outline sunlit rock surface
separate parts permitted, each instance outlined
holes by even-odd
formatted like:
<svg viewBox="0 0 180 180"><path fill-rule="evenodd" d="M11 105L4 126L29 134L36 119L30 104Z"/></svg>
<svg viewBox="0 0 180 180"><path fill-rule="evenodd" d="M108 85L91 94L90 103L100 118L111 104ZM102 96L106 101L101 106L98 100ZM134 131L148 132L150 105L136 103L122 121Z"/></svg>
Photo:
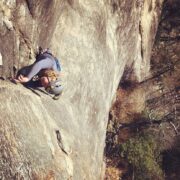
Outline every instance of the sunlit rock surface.
<svg viewBox="0 0 180 180"><path fill-rule="evenodd" d="M64 92L59 101L55 101L50 97L40 92L34 93L20 85L14 85L7 82L0 82L1 99L0 104L1 117L0 122L1 140L0 138L1 148L0 175L1 179L76 179L102 179L104 174L103 153L105 142L105 138L109 109L125 66L133 66L135 75L137 80L143 80L148 74L150 53L156 31L162 0L143 1L139 0L120 1L116 0L106 1L89 0L77 1L69 0L65 1L47 0L43 1L37 0L0 1L0 51L1 55L0 74L4 79L13 75L13 66L19 68L34 61L34 53L39 45L52 48L53 52L60 58L63 69Z"/></svg>

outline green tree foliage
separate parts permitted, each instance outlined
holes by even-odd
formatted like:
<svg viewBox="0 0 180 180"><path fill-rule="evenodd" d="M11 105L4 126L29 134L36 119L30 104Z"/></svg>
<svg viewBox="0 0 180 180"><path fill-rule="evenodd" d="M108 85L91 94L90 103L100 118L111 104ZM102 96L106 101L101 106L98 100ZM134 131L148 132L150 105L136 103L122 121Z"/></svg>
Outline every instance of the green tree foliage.
<svg viewBox="0 0 180 180"><path fill-rule="evenodd" d="M137 180L150 180L154 179L159 180L163 179L163 173L161 169L159 164L161 159L160 152L158 149L158 144L157 146L156 142L152 136L148 134L142 134L140 135L139 135L134 138L130 139L125 143L121 144L121 156L127 159L128 161L132 166L134 179Z"/></svg>

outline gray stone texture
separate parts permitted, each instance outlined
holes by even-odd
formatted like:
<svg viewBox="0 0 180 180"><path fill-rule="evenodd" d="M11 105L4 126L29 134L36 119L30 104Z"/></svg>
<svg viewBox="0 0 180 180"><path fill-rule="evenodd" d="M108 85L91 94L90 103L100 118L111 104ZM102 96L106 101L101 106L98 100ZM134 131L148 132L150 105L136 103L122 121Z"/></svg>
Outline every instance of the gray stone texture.
<svg viewBox="0 0 180 180"><path fill-rule="evenodd" d="M36 94L20 85L16 85L1 81L0 84L0 111L1 115L0 120L0 179L56 179L61 180L65 179L82 180L86 179L90 180L99 179L103 179L104 171L103 154L105 142L106 129L110 107L125 66L132 66L137 80L141 81L148 75L149 67L149 58L158 23L162 0L153 0L149 1L137 0L101 0L103 1L93 0L21 0L0 1L0 52L2 56L2 66L0 66L0 76L6 78L13 75L13 66L19 68L34 61L34 56L37 46L50 47L59 59L60 57L63 70L62 75L64 87L64 91L61 97L58 101L54 101L51 97L40 92L36 92Z"/></svg>

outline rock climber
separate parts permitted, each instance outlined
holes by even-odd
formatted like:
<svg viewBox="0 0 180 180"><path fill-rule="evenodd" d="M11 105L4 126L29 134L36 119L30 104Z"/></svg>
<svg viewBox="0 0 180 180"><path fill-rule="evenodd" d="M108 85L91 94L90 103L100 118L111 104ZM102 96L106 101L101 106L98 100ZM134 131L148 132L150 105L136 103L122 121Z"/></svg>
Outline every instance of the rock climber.
<svg viewBox="0 0 180 180"><path fill-rule="evenodd" d="M32 85L33 83L33 86L43 86L48 93L53 94L57 96L61 94L62 92L62 87L61 83L60 74L61 68L58 60L52 54L49 49L42 50L44 49L40 48L39 51L39 52L36 56L36 60L32 65L22 68L18 73L15 79L13 80L17 83L22 83L26 86Z"/></svg>

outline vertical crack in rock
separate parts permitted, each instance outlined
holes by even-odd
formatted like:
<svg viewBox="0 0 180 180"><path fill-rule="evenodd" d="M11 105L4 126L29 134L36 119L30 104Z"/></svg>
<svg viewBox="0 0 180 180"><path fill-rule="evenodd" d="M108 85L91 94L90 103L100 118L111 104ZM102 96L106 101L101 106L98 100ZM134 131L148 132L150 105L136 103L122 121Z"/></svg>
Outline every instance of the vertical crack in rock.
<svg viewBox="0 0 180 180"><path fill-rule="evenodd" d="M142 28L142 23L141 19L143 8L144 3L143 0L137 0L136 3L137 7L141 8L140 9L140 13L139 26L139 31L141 42L141 57L143 60L143 44L142 40L143 42Z"/></svg>
<svg viewBox="0 0 180 180"><path fill-rule="evenodd" d="M59 146L64 153L68 155L68 154L65 149L63 143L61 134L59 130L56 130L56 135L58 143Z"/></svg>
<svg viewBox="0 0 180 180"><path fill-rule="evenodd" d="M142 61L144 56L143 53L143 42L142 37L143 39L142 32L142 28L141 21L140 19L139 26L139 32L141 41L140 39L141 46L140 44L141 50L140 48L141 54L140 52L141 56Z"/></svg>
<svg viewBox="0 0 180 180"><path fill-rule="evenodd" d="M27 7L31 16L33 17L32 5L31 4L29 0L25 0L25 1L27 5Z"/></svg>

